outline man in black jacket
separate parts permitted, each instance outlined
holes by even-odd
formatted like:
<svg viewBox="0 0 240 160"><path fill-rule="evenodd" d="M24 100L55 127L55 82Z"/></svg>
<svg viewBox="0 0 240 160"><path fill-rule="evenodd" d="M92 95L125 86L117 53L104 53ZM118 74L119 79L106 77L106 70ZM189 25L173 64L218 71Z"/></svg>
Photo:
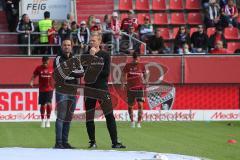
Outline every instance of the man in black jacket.
<svg viewBox="0 0 240 160"><path fill-rule="evenodd" d="M110 67L111 59L110 54L100 49L99 45L100 46L102 38L98 32L93 32L90 38L90 51L83 55L87 55L92 56L98 59L103 59L99 61L104 63L100 73L96 74L96 70L99 71L99 68L92 67L93 63L84 63L88 65L87 66L85 77L85 83L84 94L85 98L86 118L86 123L87 131L89 138L90 142L89 148L97 148L95 137L95 126L94 122L95 110L96 102L99 101L107 122L107 127L111 138L112 144L112 148L126 148L125 146L118 142L117 133L117 129L114 115L113 114L113 110L111 98L108 89L108 79L110 72ZM94 75L97 77L94 79L87 75ZM86 62L81 58L82 63ZM101 67L101 63L98 67ZM94 63L96 65L99 63ZM83 58L86 56L82 56Z"/></svg>
<svg viewBox="0 0 240 160"><path fill-rule="evenodd" d="M78 58L74 57L72 54L72 44L70 39L65 39L62 43L62 54L61 56L57 56L54 62L54 74L56 93L56 105L57 117L55 125L56 137L56 143L54 147L54 148L63 149L71 149L75 148L71 146L68 142L68 138L70 127L70 125L74 111L76 107L76 97L78 85L78 79L82 77L84 74L84 70Z"/></svg>
<svg viewBox="0 0 240 160"><path fill-rule="evenodd" d="M204 29L203 25L198 25L198 31L194 32L191 37L191 43L192 53L207 53L208 45L208 37L206 33L204 33Z"/></svg>
<svg viewBox="0 0 240 160"><path fill-rule="evenodd" d="M159 28L157 28L155 32L155 35L151 37L148 44L149 48L151 54L163 54L165 50L164 40L163 39L161 35L161 29Z"/></svg>

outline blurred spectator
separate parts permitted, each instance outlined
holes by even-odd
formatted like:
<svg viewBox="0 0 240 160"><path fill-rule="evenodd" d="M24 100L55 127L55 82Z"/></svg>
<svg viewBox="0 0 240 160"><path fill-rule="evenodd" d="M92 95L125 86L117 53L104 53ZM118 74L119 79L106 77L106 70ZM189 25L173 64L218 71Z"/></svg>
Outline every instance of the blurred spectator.
<svg viewBox="0 0 240 160"><path fill-rule="evenodd" d="M150 18L149 16L145 16L144 19L144 24L140 26L140 34L141 40L146 40L144 39L150 36L153 36L154 35L153 26L150 22Z"/></svg>
<svg viewBox="0 0 240 160"><path fill-rule="evenodd" d="M134 16L134 11L130 10L128 13L128 17L122 20L121 26L121 30L127 33L128 33L129 29L129 26L134 26L136 32L137 28L138 30L138 25L137 20Z"/></svg>
<svg viewBox="0 0 240 160"><path fill-rule="evenodd" d="M150 52L149 50L150 54L160 54L164 53L165 48L163 39L161 35L161 29L159 28L157 28L154 36L152 36L149 40L148 47L149 45Z"/></svg>
<svg viewBox="0 0 240 160"><path fill-rule="evenodd" d="M65 20L62 24L62 25L58 32L61 44L62 44L62 42L66 39L70 39L71 31L69 27L68 29L68 25L66 21Z"/></svg>
<svg viewBox="0 0 240 160"><path fill-rule="evenodd" d="M210 36L209 41L209 50L211 50L215 48L216 44L218 41L222 41L224 49L225 48L227 48L227 42L224 36L223 32L223 28L220 26L219 25L216 29L216 32L212 35Z"/></svg>
<svg viewBox="0 0 240 160"><path fill-rule="evenodd" d="M138 34L136 33L135 26L131 25L128 27L128 31L129 37L128 36L124 36L123 40L127 40L128 44L128 46L127 44L128 48L126 52L127 54L131 54L135 52L139 51L140 44L135 40L130 37L132 37L138 39Z"/></svg>
<svg viewBox="0 0 240 160"><path fill-rule="evenodd" d="M220 8L219 4L217 4L216 0L210 0L209 5L205 10L204 22L207 28L212 27L217 27L215 26L219 25L220 21Z"/></svg>
<svg viewBox="0 0 240 160"><path fill-rule="evenodd" d="M90 29L91 32L100 32L101 34L102 30L102 27L100 19L95 19L95 23Z"/></svg>
<svg viewBox="0 0 240 160"><path fill-rule="evenodd" d="M19 1L21 0L5 0L5 8L6 6L5 10L8 24L8 29L10 32L14 32L15 31L18 19L19 9Z"/></svg>
<svg viewBox="0 0 240 160"><path fill-rule="evenodd" d="M34 31L34 26L32 22L30 20L28 15L27 14L23 14L21 19L18 24L16 30L19 34L20 33L18 36L18 42L19 44L23 44L27 45L28 44L28 40L30 35L28 35ZM27 54L28 50L26 49L29 47L21 47L22 52L23 54ZM30 42L31 44L31 41Z"/></svg>
<svg viewBox="0 0 240 160"><path fill-rule="evenodd" d="M71 38L73 45L73 52L72 50L73 54L80 54L79 46L78 33L78 26L76 22L77 21L72 21L71 26Z"/></svg>
<svg viewBox="0 0 240 160"><path fill-rule="evenodd" d="M67 14L67 18L66 21L68 25L68 28L71 29L71 25L74 20L74 16L71 14Z"/></svg>
<svg viewBox="0 0 240 160"><path fill-rule="evenodd" d="M117 12L113 12L112 17L111 23L112 37L112 42L114 45L114 49L115 49L113 53L115 54L119 54L120 49L119 49L120 33L120 24L118 16L118 13Z"/></svg>
<svg viewBox="0 0 240 160"><path fill-rule="evenodd" d="M205 9L209 7L209 0L202 0L202 5L203 9Z"/></svg>
<svg viewBox="0 0 240 160"><path fill-rule="evenodd" d="M96 17L94 15L90 15L88 18L87 25L88 28L90 28L95 25L95 23Z"/></svg>
<svg viewBox="0 0 240 160"><path fill-rule="evenodd" d="M40 32L44 32L40 34L40 44L46 45L47 43L48 45L48 36L47 32L51 27L52 29L52 20L50 18L50 12L46 11L44 13L44 19L39 21L38 23L38 27ZM47 52L50 52L50 47L41 47L40 50L40 54L51 54Z"/></svg>
<svg viewBox="0 0 240 160"><path fill-rule="evenodd" d="M240 48L238 49L236 49L234 53L236 54L240 54Z"/></svg>
<svg viewBox="0 0 240 160"><path fill-rule="evenodd" d="M103 37L102 42L103 40L103 43L111 42L112 35L110 34L112 33L111 30L111 16L109 15L105 15L104 17L104 21L102 25Z"/></svg>
<svg viewBox="0 0 240 160"><path fill-rule="evenodd" d="M192 54L189 49L189 45L186 43L184 43L182 48L180 48L178 54L182 54L180 55L185 54Z"/></svg>
<svg viewBox="0 0 240 160"><path fill-rule="evenodd" d="M78 30L78 35L77 33L78 37L78 41L80 42L80 52L81 54L86 52L88 48L88 46L90 35L90 30L88 29L85 21L81 21L80 26L80 28Z"/></svg>
<svg viewBox="0 0 240 160"><path fill-rule="evenodd" d="M59 38L57 30L58 30L57 22L53 20L52 23L52 29L51 27L48 31L48 43L51 45L59 45ZM51 49L51 54L59 55L58 54L59 47L57 46L52 46Z"/></svg>
<svg viewBox="0 0 240 160"><path fill-rule="evenodd" d="M228 0L219 0L219 4L222 10L222 7L223 9L226 4L227 6Z"/></svg>
<svg viewBox="0 0 240 160"><path fill-rule="evenodd" d="M227 49L223 48L223 42L219 40L220 41L217 41L214 49L209 52L212 54L227 54L228 53Z"/></svg>
<svg viewBox="0 0 240 160"><path fill-rule="evenodd" d="M223 7L222 10L222 15L221 20L222 18L222 23L223 27L234 26L234 27L238 27L238 21L237 23L238 14L238 10L233 0L228 0L228 4Z"/></svg>
<svg viewBox="0 0 240 160"><path fill-rule="evenodd" d="M240 8L240 1L238 1L240 0L236 1L236 5L239 10Z"/></svg>
<svg viewBox="0 0 240 160"><path fill-rule="evenodd" d="M194 32L191 37L191 43L192 53L207 53L208 47L208 37L206 33L205 34L203 25L198 25L198 31Z"/></svg>
<svg viewBox="0 0 240 160"><path fill-rule="evenodd" d="M191 42L189 33L186 31L186 27L184 26L180 26L177 34L174 40L174 53L179 53L180 51L179 49L183 48L183 44L187 43L189 47L191 43Z"/></svg>

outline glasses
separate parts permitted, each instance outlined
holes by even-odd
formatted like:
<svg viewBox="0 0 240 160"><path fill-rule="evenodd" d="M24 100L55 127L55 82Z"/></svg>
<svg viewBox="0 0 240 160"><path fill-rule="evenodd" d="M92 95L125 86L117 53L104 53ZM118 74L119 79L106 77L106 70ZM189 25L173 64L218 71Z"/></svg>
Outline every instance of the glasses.
<svg viewBox="0 0 240 160"><path fill-rule="evenodd" d="M185 30L185 28L180 28L180 30Z"/></svg>

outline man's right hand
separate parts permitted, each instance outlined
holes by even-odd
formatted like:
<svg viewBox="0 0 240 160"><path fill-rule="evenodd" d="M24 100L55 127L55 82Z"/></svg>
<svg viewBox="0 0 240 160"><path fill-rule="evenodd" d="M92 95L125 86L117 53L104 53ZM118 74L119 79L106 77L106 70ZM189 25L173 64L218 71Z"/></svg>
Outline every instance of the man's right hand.
<svg viewBox="0 0 240 160"><path fill-rule="evenodd" d="M98 50L94 47L93 46L90 50L90 55L96 56L95 55L97 51Z"/></svg>

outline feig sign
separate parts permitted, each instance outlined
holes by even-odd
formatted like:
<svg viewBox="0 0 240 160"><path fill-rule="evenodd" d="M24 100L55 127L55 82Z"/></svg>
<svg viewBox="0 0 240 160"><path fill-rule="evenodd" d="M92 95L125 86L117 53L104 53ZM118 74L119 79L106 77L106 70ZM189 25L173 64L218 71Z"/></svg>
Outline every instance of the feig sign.
<svg viewBox="0 0 240 160"><path fill-rule="evenodd" d="M71 0L25 0L20 2L20 18L22 14L28 14L31 20L36 21L44 18L44 16L43 16L45 11L49 11L51 15L51 19L58 20L64 20L67 18L67 14L70 13L71 13Z"/></svg>

